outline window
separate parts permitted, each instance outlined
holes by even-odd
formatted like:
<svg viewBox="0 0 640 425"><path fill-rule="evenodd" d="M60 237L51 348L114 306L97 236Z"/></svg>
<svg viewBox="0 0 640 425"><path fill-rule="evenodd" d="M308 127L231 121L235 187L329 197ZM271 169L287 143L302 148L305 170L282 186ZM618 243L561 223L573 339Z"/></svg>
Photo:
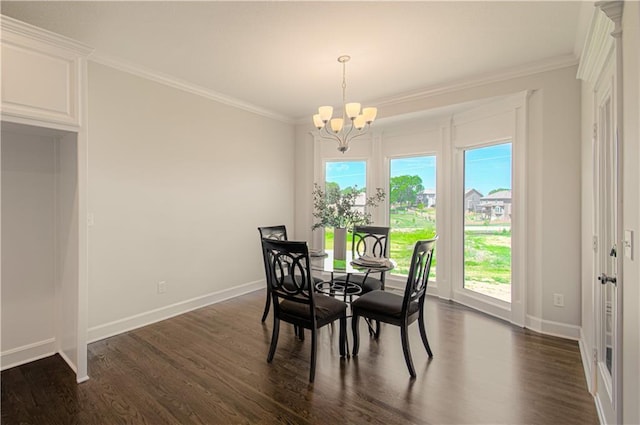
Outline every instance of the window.
<svg viewBox="0 0 640 425"><path fill-rule="evenodd" d="M419 156L390 159L389 202L390 246L390 256L397 262L397 266L392 273L405 276L408 274L413 248L417 240L430 239L436 235L436 158L433 154L429 156ZM431 276L435 278L436 262L435 256L432 262Z"/></svg>
<svg viewBox="0 0 640 425"><path fill-rule="evenodd" d="M354 189L361 192L357 199L355 208L364 210L366 199L366 161L338 161L334 162L326 162L325 167L325 190L328 194L332 191L344 192L346 190L350 190ZM334 228L325 227L325 239L324 243L325 249L333 249L333 236ZM350 239L348 235L347 240Z"/></svg>
<svg viewBox="0 0 640 425"><path fill-rule="evenodd" d="M471 194L475 195L478 201L476 209L467 207L464 216L464 288L481 294L511 303L511 213L512 149L511 142L497 145L465 150L464 155L464 172L465 198L468 204Z"/></svg>

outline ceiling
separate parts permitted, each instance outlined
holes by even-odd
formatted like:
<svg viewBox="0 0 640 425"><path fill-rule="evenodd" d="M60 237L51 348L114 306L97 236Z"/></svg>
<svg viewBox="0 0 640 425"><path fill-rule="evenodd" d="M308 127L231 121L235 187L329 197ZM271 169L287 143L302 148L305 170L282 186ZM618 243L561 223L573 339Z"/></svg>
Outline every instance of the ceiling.
<svg viewBox="0 0 640 425"><path fill-rule="evenodd" d="M228 1L59 2L3 1L0 6L3 14L75 39L95 48L95 59L107 58L170 78L269 112L288 121L311 116L321 104L340 105L342 69L336 58L344 53L353 57L347 65L347 100L376 105L409 94L554 60L576 60L579 56L593 8L593 2L568 1L470 2L396 2Z"/></svg>

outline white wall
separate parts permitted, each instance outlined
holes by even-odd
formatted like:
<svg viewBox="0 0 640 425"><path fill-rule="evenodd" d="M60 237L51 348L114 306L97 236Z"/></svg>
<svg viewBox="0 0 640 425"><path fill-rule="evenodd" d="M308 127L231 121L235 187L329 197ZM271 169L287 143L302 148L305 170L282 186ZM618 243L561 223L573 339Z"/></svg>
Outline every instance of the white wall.
<svg viewBox="0 0 640 425"><path fill-rule="evenodd" d="M623 383L623 423L634 424L640 423L640 262L639 258L640 204L640 166L640 99L640 2L625 2L623 20L623 116L624 130L623 134L624 154L624 193L623 228L634 232L633 244L635 253L633 259L624 257L623 274L624 289L623 302L623 368L624 372Z"/></svg>
<svg viewBox="0 0 640 425"><path fill-rule="evenodd" d="M89 163L88 178L89 211L95 222L89 229L89 341L94 340L198 307L217 300L262 287L264 275L260 254L257 226L285 223L293 230L294 190L293 126L225 105L102 65L89 62ZM159 281L166 281L166 293L158 294L157 287Z"/></svg>
<svg viewBox="0 0 640 425"><path fill-rule="evenodd" d="M531 90L527 112L528 127L527 166L527 235L526 239L527 265L526 277L528 326L541 331L578 338L581 316L580 255L580 181L581 177L580 148L580 84L576 77L576 66L563 68L502 81L476 85L457 90L453 89L405 102L379 107L380 122L388 119L480 100ZM314 159L313 138L308 134L313 128L301 123L296 130L297 143L296 162L296 222L297 238L310 240L312 219L310 209ZM564 294L565 308L553 307L553 293ZM424 150L426 146L420 146L420 137L415 137L416 151ZM447 217L438 217L439 225L446 226Z"/></svg>
<svg viewBox="0 0 640 425"><path fill-rule="evenodd" d="M2 350L2 368L55 353L56 333L54 317L56 309L56 262L55 254L56 234L54 225L55 219L55 142L53 138L8 132L3 129L2 134L2 310L1 346Z"/></svg>
<svg viewBox="0 0 640 425"><path fill-rule="evenodd" d="M78 146L76 133L57 138L56 143L56 226L57 238L55 247L57 268L56 273L57 286L56 301L56 328L57 350L72 365L77 365L76 371L84 369L81 364L85 363L86 329L80 328L78 322L81 315L79 303L80 292L79 285L79 249L79 223L85 224L84 218L80 222L79 211ZM79 380L85 378L80 371Z"/></svg>

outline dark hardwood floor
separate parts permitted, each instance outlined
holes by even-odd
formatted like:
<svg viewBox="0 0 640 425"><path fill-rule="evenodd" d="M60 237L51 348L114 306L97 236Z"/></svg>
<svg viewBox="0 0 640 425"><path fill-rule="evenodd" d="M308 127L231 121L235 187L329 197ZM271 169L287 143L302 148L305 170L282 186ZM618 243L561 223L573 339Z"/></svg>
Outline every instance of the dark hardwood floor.
<svg viewBox="0 0 640 425"><path fill-rule="evenodd" d="M380 341L370 340L362 322L360 356L346 359L339 358L337 341L338 325L321 329L315 383L308 383L310 337L303 341L296 340L292 328L283 323L278 349L272 364L266 362L271 332L271 314L265 324L260 323L265 293L255 292L89 345L89 381L76 385L75 376L58 355L1 372L1 424L275 424L364 424L597 424L598 420L593 401L587 389L577 343L524 330L457 305L431 298L427 299L427 328L434 357L430 362L422 346L416 323L410 327L410 340L418 378L411 381L403 359L398 327L383 326Z"/></svg>

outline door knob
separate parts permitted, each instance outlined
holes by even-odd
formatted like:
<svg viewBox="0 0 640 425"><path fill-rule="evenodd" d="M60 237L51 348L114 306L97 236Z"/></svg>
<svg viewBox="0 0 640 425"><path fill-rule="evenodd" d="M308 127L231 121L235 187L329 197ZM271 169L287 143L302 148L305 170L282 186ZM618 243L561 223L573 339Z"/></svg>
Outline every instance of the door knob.
<svg viewBox="0 0 640 425"><path fill-rule="evenodd" d="M616 277L612 277L605 275L607 274L602 273L598 278L601 284L611 283L615 285L617 282Z"/></svg>

